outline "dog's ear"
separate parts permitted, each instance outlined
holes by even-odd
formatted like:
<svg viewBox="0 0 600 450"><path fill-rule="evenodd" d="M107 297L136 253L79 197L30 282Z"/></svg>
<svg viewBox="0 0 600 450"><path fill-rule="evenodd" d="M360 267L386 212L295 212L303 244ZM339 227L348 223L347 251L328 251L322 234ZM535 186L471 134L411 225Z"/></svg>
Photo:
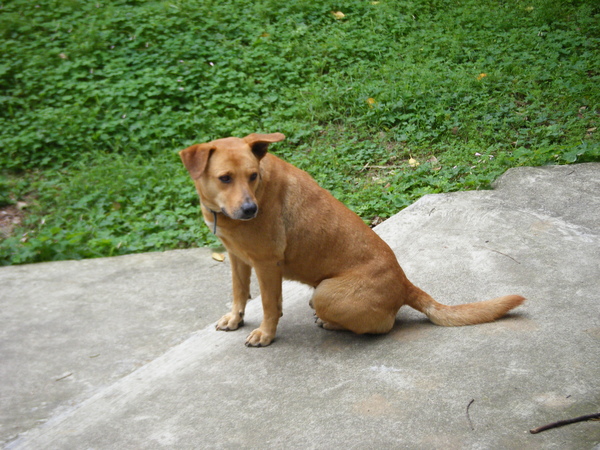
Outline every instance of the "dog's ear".
<svg viewBox="0 0 600 450"><path fill-rule="evenodd" d="M179 154L184 165L194 180L200 177L206 168L210 154L214 151L214 147L207 143L203 144L195 144L179 152Z"/></svg>
<svg viewBox="0 0 600 450"><path fill-rule="evenodd" d="M272 143L281 141L285 139L285 135L281 133L261 134L253 133L243 138L243 140L251 146L253 152L259 160L264 157L267 151L269 143Z"/></svg>

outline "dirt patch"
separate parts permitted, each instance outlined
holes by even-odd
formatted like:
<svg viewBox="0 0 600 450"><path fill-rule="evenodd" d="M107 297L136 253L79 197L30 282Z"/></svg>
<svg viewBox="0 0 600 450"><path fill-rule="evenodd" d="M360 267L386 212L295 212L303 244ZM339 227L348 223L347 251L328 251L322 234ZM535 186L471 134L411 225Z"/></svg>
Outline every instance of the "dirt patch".
<svg viewBox="0 0 600 450"><path fill-rule="evenodd" d="M11 236L14 229L16 227L22 223L24 218L24 214L23 210L18 207L18 205L8 205L6 206L0 207L0 238L7 238Z"/></svg>

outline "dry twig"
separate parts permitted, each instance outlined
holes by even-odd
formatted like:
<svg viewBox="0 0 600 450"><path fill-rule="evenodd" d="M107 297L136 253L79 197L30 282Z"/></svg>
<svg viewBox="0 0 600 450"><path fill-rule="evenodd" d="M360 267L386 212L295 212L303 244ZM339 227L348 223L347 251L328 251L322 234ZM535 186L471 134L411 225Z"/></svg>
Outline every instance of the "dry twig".
<svg viewBox="0 0 600 450"><path fill-rule="evenodd" d="M468 404L466 410L466 416L470 426L471 430L474 431L474 427L471 420L469 413L469 409L472 404L473 404L475 400L473 398Z"/></svg>
<svg viewBox="0 0 600 450"><path fill-rule="evenodd" d="M72 373L68 373L56 379L55 380L55 381L59 381L69 377L73 374Z"/></svg>
<svg viewBox="0 0 600 450"><path fill-rule="evenodd" d="M595 420L600 420L600 413L594 413L596 414L591 414L577 417L575 418L563 420L555 422L536 428L530 430L530 434L535 434L554 428L560 427L571 424L584 421Z"/></svg>

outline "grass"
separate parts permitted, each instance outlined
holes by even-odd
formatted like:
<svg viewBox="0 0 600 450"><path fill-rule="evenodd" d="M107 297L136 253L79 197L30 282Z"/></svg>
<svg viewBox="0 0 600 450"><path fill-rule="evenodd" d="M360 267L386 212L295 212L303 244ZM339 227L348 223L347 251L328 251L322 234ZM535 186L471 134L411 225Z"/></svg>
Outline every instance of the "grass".
<svg viewBox="0 0 600 450"><path fill-rule="evenodd" d="M286 2L237 0L209 1L115 1L107 3L76 1L31 2L17 0L0 3L0 172L0 204L27 203L25 223L0 243L0 264L85 258L214 244L214 238L200 221L196 196L176 153L188 145L230 135L280 131L289 137L272 148L276 154L311 173L317 181L369 222L377 217L387 218L425 194L485 188L509 167L600 161L600 145L597 131L600 109L600 7L592 1L516 0L491 2L461 1L355 0L344 2L290 0Z"/></svg>

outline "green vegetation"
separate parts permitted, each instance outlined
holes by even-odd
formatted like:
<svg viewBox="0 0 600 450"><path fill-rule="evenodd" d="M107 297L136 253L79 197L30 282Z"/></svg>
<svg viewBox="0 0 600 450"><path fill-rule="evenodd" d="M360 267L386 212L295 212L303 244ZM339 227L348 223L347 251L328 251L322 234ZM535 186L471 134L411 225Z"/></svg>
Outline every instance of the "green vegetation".
<svg viewBox="0 0 600 450"><path fill-rule="evenodd" d="M599 161L600 71L600 5L593 1L523 0L479 2L472 0L352 0L343 2L291 0L151 1L16 0L0 3L0 206L20 202L27 204L24 223L0 243L0 264L8 264L103 256L214 244L210 231L200 222L196 195L176 152L192 144L230 135L243 136L252 132L284 132L289 138L272 149L276 154L311 173L317 181L368 221L388 217L425 194L484 188L508 168L516 166Z"/></svg>

